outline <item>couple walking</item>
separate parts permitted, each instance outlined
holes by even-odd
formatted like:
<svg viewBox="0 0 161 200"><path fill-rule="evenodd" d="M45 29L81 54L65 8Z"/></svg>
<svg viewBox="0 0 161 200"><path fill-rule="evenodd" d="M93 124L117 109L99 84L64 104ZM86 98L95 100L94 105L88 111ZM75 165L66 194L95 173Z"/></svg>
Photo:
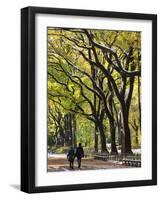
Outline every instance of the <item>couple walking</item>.
<svg viewBox="0 0 161 200"><path fill-rule="evenodd" d="M67 158L69 162L70 166L70 169L73 169L74 167L74 161L75 157L77 157L78 167L79 168L81 168L81 160L83 156L84 158L84 151L82 146L80 142L79 145L76 149L76 152L75 152L73 147L72 146L68 152L67 157Z"/></svg>

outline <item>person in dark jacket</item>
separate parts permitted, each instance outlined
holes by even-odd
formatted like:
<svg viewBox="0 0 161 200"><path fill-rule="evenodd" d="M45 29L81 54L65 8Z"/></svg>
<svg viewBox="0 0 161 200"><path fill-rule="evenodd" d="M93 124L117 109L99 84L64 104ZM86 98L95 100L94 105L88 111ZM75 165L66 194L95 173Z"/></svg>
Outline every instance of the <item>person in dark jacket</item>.
<svg viewBox="0 0 161 200"><path fill-rule="evenodd" d="M76 155L78 164L78 168L81 168L81 160L83 156L84 158L84 151L82 146L80 142L79 145L76 150Z"/></svg>
<svg viewBox="0 0 161 200"><path fill-rule="evenodd" d="M74 164L75 154L74 149L75 148L71 147L68 152L67 154L67 158L69 162L70 166L70 169L74 169Z"/></svg>

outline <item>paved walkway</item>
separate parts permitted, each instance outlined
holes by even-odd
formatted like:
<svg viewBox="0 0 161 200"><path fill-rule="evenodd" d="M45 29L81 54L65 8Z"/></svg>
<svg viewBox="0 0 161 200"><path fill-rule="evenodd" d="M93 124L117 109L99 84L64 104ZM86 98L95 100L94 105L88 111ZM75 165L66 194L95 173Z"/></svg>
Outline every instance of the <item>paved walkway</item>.
<svg viewBox="0 0 161 200"><path fill-rule="evenodd" d="M129 167L124 165L120 162L116 161L106 161L96 160L92 158L83 158L82 161L82 165L81 169L78 169L77 164L77 159L75 159L74 164L74 169L71 171L82 170L89 170L102 169L106 169L123 168L129 168ZM66 157L60 156L61 157L55 156L55 157L53 156L48 158L48 170L49 172L60 171L67 171L72 170L69 167L69 163Z"/></svg>

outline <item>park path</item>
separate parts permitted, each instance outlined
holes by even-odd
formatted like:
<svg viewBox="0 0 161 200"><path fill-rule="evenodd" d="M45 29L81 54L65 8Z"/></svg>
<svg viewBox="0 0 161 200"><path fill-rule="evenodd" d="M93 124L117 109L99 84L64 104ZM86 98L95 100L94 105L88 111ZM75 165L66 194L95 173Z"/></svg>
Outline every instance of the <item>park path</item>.
<svg viewBox="0 0 161 200"><path fill-rule="evenodd" d="M129 168L129 167L122 164L122 162L114 161L108 161L96 160L92 158L83 158L82 161L82 165L81 169L78 169L77 164L77 159L75 159L74 164L74 169L72 171L84 170L88 170L105 169L124 168ZM48 172L61 171L67 171L71 170L69 167L69 163L65 155L63 157L62 155L60 156L56 155L58 156L52 156L48 158Z"/></svg>

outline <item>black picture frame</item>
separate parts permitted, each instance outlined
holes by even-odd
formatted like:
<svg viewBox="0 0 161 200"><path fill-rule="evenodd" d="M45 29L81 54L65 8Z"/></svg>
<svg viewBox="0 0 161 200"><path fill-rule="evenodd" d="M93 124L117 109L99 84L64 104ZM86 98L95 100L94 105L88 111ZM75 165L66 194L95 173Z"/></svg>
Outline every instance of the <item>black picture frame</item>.
<svg viewBox="0 0 161 200"><path fill-rule="evenodd" d="M157 15L151 14L128 13L103 11L89 10L64 9L58 8L31 7L28 7L21 9L21 190L28 193L47 192L53 192L73 190L97 189L104 188L129 187L134 186L138 186L157 185ZM35 15L39 13L42 14L56 14L63 15L82 16L101 17L130 19L147 20L152 20L152 179L148 180L129 181L98 183L81 184L71 185L48 186L36 187L35 184L35 119L35 104L36 106L35 97L35 91L36 93L35 84L35 37L36 39L35 30Z"/></svg>

